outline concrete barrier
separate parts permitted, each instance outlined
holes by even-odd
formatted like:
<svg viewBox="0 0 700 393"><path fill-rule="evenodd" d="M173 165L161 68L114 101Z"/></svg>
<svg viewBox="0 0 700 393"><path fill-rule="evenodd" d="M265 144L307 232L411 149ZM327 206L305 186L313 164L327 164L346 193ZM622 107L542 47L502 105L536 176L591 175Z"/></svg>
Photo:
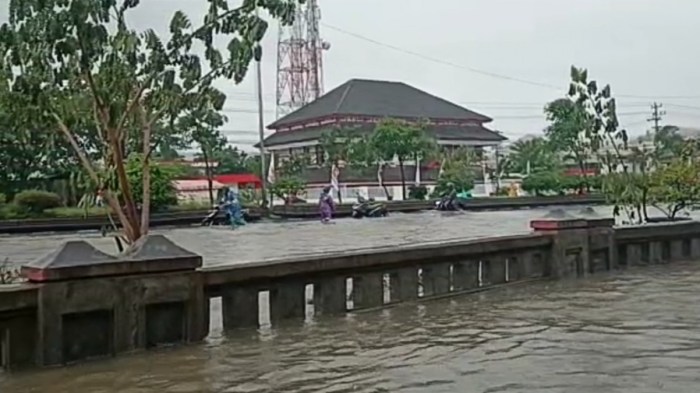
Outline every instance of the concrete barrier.
<svg viewBox="0 0 700 393"><path fill-rule="evenodd" d="M700 222L613 228L613 220L569 215L560 211L531 222L533 232L528 235L377 248L210 268L201 268L202 259L161 236L148 236L128 255L114 256L101 253L85 242L69 242L50 255L23 267L23 274L31 283L0 286L0 365L9 369L40 365L58 365L158 346L203 340L209 330L209 302L212 297L221 297L223 327L232 335L237 329L256 328L261 325L261 311L267 312L273 328L290 322L302 323L307 316L319 317L493 289L543 279L582 277L627 266L660 263L700 258Z"/></svg>

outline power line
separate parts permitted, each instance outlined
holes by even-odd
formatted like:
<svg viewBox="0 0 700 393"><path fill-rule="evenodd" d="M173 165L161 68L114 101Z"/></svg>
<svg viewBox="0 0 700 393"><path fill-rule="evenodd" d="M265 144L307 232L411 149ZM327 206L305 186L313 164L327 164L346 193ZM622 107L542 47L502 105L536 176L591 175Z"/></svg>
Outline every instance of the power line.
<svg viewBox="0 0 700 393"><path fill-rule="evenodd" d="M563 87L541 82L518 78L479 69L472 67L443 60L380 41L334 26L329 25L325 23L321 23L324 27L353 37L367 42L403 53L429 61L462 69L475 73L494 78L516 82L533 86L563 91ZM617 97L626 98L651 99L700 99L700 96L653 96L620 94L616 94Z"/></svg>
<svg viewBox="0 0 700 393"><path fill-rule="evenodd" d="M553 89L558 90L562 90L561 87L544 83L532 81L495 73L455 63L439 59L403 48L389 44L381 42L365 36L323 23L321 23L324 27L374 44L380 46L430 61L445 65L451 66L457 68L464 69L468 71L497 79L507 80L524 84Z"/></svg>
<svg viewBox="0 0 700 393"><path fill-rule="evenodd" d="M679 108L689 109L700 110L700 106L693 106L677 104L668 104L668 103L665 105L669 106Z"/></svg>

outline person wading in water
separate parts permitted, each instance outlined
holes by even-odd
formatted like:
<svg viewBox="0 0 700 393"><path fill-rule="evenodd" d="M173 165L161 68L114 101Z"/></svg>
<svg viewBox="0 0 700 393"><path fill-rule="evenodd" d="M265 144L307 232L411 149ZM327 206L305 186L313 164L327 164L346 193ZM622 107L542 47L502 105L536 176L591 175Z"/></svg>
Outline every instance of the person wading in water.
<svg viewBox="0 0 700 393"><path fill-rule="evenodd" d="M323 190L320 196L319 201L319 207L321 218L322 223L328 223L332 220L332 215L335 209L335 205L333 199L331 195L331 187L327 186Z"/></svg>

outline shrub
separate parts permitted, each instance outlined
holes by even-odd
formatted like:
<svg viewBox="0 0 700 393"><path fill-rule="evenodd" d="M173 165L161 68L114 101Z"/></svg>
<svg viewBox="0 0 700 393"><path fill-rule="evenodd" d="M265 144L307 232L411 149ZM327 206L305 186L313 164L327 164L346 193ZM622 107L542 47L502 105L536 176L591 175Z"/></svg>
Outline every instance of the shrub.
<svg viewBox="0 0 700 393"><path fill-rule="evenodd" d="M150 170L150 187L151 211L158 211L177 204L177 194L172 182L177 178L178 171L177 167L163 166L156 162L151 161L149 166ZM143 165L140 157L132 157L127 163L127 175L131 187L132 195L136 203L142 203L143 195Z"/></svg>
<svg viewBox="0 0 700 393"><path fill-rule="evenodd" d="M4 205L6 203L7 199L5 195L6 194L0 193L0 206Z"/></svg>
<svg viewBox="0 0 700 393"><path fill-rule="evenodd" d="M17 206L26 211L32 213L41 213L45 210L55 208L61 206L61 199L58 194L46 191L38 190L27 190L21 192L14 197L14 202Z"/></svg>
<svg viewBox="0 0 700 393"><path fill-rule="evenodd" d="M428 194L428 189L424 186L420 185L416 186L417 185L412 185L409 189L409 199L418 200L425 200Z"/></svg>

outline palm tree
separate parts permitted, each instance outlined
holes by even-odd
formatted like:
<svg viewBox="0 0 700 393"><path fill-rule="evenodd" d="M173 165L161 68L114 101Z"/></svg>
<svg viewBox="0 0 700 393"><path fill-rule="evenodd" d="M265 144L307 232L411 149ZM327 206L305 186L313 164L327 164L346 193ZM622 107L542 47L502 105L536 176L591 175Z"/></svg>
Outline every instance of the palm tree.
<svg viewBox="0 0 700 393"><path fill-rule="evenodd" d="M507 158L508 167L508 171L514 173L528 174L534 172L547 170L551 170L557 167L559 163L559 159L550 146L547 140L540 137L527 140L521 140L514 142L510 149L511 151Z"/></svg>

